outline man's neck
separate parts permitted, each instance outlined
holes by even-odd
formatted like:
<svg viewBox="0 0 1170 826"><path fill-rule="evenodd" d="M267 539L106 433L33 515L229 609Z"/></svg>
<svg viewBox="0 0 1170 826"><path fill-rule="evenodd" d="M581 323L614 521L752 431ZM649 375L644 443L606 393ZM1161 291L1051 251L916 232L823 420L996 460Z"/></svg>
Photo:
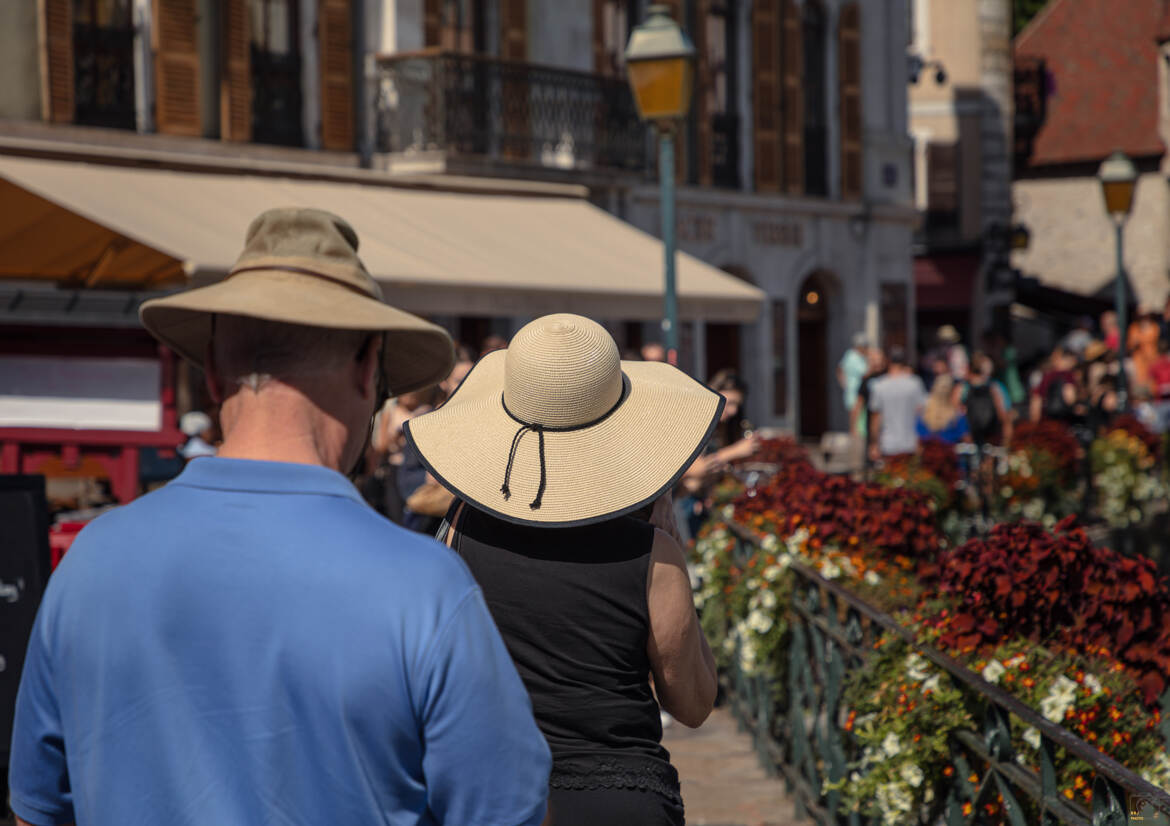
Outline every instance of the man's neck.
<svg viewBox="0 0 1170 826"><path fill-rule="evenodd" d="M266 386L256 393L244 387L225 401L220 415L225 437L217 453L218 457L317 465L339 471L346 440L345 427L326 414L299 392L286 386Z"/></svg>

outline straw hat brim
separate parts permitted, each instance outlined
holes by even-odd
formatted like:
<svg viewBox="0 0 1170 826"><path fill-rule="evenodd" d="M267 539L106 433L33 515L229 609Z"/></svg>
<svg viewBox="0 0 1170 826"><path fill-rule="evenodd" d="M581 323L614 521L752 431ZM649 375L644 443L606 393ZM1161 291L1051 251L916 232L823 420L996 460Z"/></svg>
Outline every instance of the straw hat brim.
<svg viewBox="0 0 1170 826"><path fill-rule="evenodd" d="M519 441L510 479L511 496L506 499L501 491L511 444L521 425L504 410L503 397L506 350L484 356L448 401L437 410L406 422L403 431L434 478L471 506L513 523L554 527L569 527L599 522L637 510L669 491L703 449L719 421L725 399L672 366L653 362L621 362L626 391L616 408L595 425L572 431L545 431L546 488L539 509L530 508L540 482L539 437L527 431Z"/></svg>
<svg viewBox="0 0 1170 826"><path fill-rule="evenodd" d="M140 309L141 322L154 336L183 357L202 368L212 330L212 314L232 314L280 322L337 329L382 332L385 336L383 364L390 395L396 395L434 385L447 376L455 363L452 339L442 328L363 293L306 274L276 269L249 271L216 283L145 302Z"/></svg>

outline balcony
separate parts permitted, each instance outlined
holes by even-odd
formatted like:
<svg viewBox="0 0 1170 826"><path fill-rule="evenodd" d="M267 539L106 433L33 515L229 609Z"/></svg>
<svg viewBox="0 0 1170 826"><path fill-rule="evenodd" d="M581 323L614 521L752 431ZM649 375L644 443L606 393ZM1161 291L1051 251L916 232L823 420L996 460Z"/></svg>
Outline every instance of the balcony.
<svg viewBox="0 0 1170 826"><path fill-rule="evenodd" d="M647 168L647 128L640 120L627 84L621 79L470 54L430 51L379 57L376 109L376 147L396 161L439 157L487 164L486 172L509 166L531 171L585 172L642 174Z"/></svg>

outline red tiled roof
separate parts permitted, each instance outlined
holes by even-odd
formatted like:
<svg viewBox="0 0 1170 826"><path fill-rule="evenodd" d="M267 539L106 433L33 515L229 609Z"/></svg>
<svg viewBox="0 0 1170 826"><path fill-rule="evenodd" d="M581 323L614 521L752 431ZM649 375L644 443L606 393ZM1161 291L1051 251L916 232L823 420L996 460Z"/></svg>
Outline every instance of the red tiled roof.
<svg viewBox="0 0 1170 826"><path fill-rule="evenodd" d="M1136 157L1161 155L1165 150L1158 133L1159 90L1157 37L1170 11L1167 0L1052 0L1014 41L1016 55L1045 58L1050 80L1046 119L1036 139L1030 164L1037 165L1101 160L1118 148Z"/></svg>

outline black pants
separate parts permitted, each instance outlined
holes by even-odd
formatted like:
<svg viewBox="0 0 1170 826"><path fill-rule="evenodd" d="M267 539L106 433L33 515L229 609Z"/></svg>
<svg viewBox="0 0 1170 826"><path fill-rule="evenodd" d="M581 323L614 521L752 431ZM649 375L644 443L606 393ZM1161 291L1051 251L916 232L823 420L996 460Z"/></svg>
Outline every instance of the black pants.
<svg viewBox="0 0 1170 826"><path fill-rule="evenodd" d="M552 826L670 826L684 826L684 807L655 792L626 789L568 790L551 788L549 799L550 822Z"/></svg>

